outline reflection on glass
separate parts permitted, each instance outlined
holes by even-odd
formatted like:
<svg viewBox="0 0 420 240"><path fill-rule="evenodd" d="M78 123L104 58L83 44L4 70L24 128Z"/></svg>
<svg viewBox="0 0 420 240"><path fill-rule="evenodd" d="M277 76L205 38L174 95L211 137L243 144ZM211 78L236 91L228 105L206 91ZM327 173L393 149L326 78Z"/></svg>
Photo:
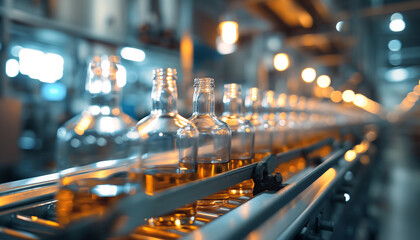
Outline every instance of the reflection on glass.
<svg viewBox="0 0 420 240"><path fill-rule="evenodd" d="M90 65L86 88L90 98L90 104L83 113L66 122L57 132L56 153L56 161L60 172L59 191L57 195L57 216L60 223L67 224L71 221L90 214L102 214L108 206L122 197L132 193L136 190L134 184L129 184L132 180L129 173L131 169L136 169L140 152L138 134L135 130L135 121L121 111L119 104L120 90L116 83L116 78L118 58L114 56L106 57L96 56ZM93 84L100 86L99 90L92 88Z"/></svg>
<svg viewBox="0 0 420 240"><path fill-rule="evenodd" d="M199 141L197 163L198 161L198 178L202 178L211 177L215 175L229 170L230 156L231 133L228 125L217 118L215 114L214 80L209 78L194 79L193 114L189 120L196 126L199 132ZM205 198L197 201L199 208L213 208L228 203L229 198L229 194L227 190L222 191Z"/></svg>
<svg viewBox="0 0 420 240"><path fill-rule="evenodd" d="M166 69L156 69L154 72L152 95L152 110L150 115L138 122L137 126L137 130L139 134L143 153L142 157L140 174L137 176L141 182L146 194L153 195L158 191L166 189L177 185L186 183L193 180L195 176L197 168L197 154L198 132L194 124L189 121L178 114L177 107L177 90L176 83L177 77L175 69L168 68ZM179 226L193 223L196 215L196 203L191 203L175 210L167 215L158 217L153 217L149 219L149 224L155 226L163 227L168 226Z"/></svg>

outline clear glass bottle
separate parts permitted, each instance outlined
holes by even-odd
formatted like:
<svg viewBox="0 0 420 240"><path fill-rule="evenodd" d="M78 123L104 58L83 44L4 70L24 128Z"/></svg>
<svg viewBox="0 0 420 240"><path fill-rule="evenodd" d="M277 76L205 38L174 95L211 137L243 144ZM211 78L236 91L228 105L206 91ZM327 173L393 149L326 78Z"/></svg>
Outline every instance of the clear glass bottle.
<svg viewBox="0 0 420 240"><path fill-rule="evenodd" d="M137 130L140 136L140 140L143 154L141 160L141 167L139 177L146 194L152 195L159 191L194 180L197 168L197 155L198 133L197 129L193 123L179 115L177 109L177 90L176 83L177 77L175 69L168 68L166 69L156 69L154 73L152 95L152 110L150 114L137 123ZM158 217L153 217L148 220L150 225L159 227L188 225L194 222L196 214L196 203L194 202L175 210L167 215Z"/></svg>
<svg viewBox="0 0 420 240"><path fill-rule="evenodd" d="M264 119L264 118L261 112L261 94L258 88L252 88L247 91L247 94L245 100L245 107L246 109L245 118L251 122L254 127L255 131L255 140L254 144L255 160L258 161L267 156L271 153L272 149L273 131L273 126L270 125L268 120Z"/></svg>
<svg viewBox="0 0 420 240"><path fill-rule="evenodd" d="M123 112L119 105L120 93L121 88L117 84L118 59L116 56L104 57L95 56L90 64L86 88L90 98L90 103L84 111L64 124L57 132L56 149L56 160L57 166L60 171L59 188L57 196L57 216L60 223L67 224L71 221L90 214L102 214L108 206L122 197L134 192L136 188L132 181L130 170L138 167L140 151L139 144L139 137L135 127L136 122Z"/></svg>
<svg viewBox="0 0 420 240"><path fill-rule="evenodd" d="M287 116L287 120L289 131L287 135L287 149L291 149L299 147L299 140L297 120L297 108L298 96L293 94L292 94L288 96L287 103L288 111Z"/></svg>
<svg viewBox="0 0 420 240"><path fill-rule="evenodd" d="M279 139L276 139L277 143L273 151L276 153L287 151L287 140L288 136L287 136L290 129L287 120L287 95L284 93L280 93L277 98L277 106L276 111L277 119L280 129L282 133Z"/></svg>
<svg viewBox="0 0 420 240"><path fill-rule="evenodd" d="M264 96L262 101L263 113L263 117L272 128L273 136L272 151L273 153L277 153L281 152L281 150L284 144L283 138L284 130L283 132L276 114L277 105L276 100L273 91L269 90L264 93Z"/></svg>
<svg viewBox="0 0 420 240"><path fill-rule="evenodd" d="M254 143L255 131L253 126L249 121L244 118L242 111L242 98L241 85L233 83L224 85L224 95L223 99L224 107L224 111L221 119L228 124L231 130L231 169L238 168L252 163L254 155ZM236 185L229 189L230 196L236 197L237 196L252 196L254 182L250 179Z"/></svg>
<svg viewBox="0 0 420 240"><path fill-rule="evenodd" d="M214 79L210 78L200 78L194 80L193 113L189 120L196 125L199 132L199 140L197 160L198 166L197 172L198 178L202 178L211 177L229 170L230 158L231 131L227 124L216 117L215 112L214 83ZM229 194L228 190L224 190L205 198L197 201L199 208L213 208L228 203L229 198Z"/></svg>

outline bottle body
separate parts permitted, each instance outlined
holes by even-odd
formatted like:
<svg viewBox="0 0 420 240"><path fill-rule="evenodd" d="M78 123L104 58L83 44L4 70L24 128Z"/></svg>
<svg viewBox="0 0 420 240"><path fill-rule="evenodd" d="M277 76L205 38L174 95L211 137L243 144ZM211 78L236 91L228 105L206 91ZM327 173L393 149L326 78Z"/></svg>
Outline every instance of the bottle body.
<svg viewBox="0 0 420 240"><path fill-rule="evenodd" d="M198 163L197 175L199 179L209 177L211 177L229 170L230 158L231 131L227 124L216 117L214 107L215 103L214 94L214 80L210 78L194 79L194 87L193 106L194 110L193 114L189 120L197 127L199 133L198 142L197 164ZM229 194L227 190L224 190L217 193L197 201L199 208L213 208L228 203L229 198Z"/></svg>
<svg viewBox="0 0 420 240"><path fill-rule="evenodd" d="M60 223L65 224L89 214L102 214L108 206L119 199L135 192L137 188L132 177L132 171L138 167L140 151L138 144L139 138L138 134L134 127L136 122L121 111L118 104L117 96L119 91L116 85L116 79L111 75L116 73L116 58L112 56L108 58L95 57L91 64L91 69L93 76L88 82L88 92L90 92L91 102L84 112L65 123L57 132L56 151L56 162L60 171L59 188L57 195L57 216ZM93 82L98 82L111 87L111 91L97 92L92 93L90 87ZM109 67L100 67L102 62L110 63ZM104 75L103 71L111 73Z"/></svg>
<svg viewBox="0 0 420 240"><path fill-rule="evenodd" d="M140 173L138 177L147 195L153 195L158 191L167 189L194 180L197 169L197 152L198 132L195 126L189 121L178 114L176 107L177 96L176 83L176 69L157 69L154 73L154 83L152 94L153 109L150 115L139 121L136 127L139 134L143 155L142 153ZM150 225L157 226L178 226L191 224L194 222L196 213L196 203L192 203L175 210L165 216L153 217L148 219Z"/></svg>
<svg viewBox="0 0 420 240"><path fill-rule="evenodd" d="M264 94L263 101L262 99L263 114L264 118L271 127L272 129L273 142L272 143L272 151L273 153L277 153L281 152L284 147L284 130L280 124L280 122L278 118L275 113L277 106L276 100L275 100L273 91L266 91Z"/></svg>
<svg viewBox="0 0 420 240"><path fill-rule="evenodd" d="M252 123L245 119L242 112L242 106L241 85L237 84L225 84L225 88L223 100L224 106L224 110L222 120L227 123L231 130L231 168L233 169L247 165L253 162L254 154L254 145L255 131ZM229 192L232 197L236 197L245 195L248 196L252 196L254 182L250 179L236 185L230 188Z"/></svg>
<svg viewBox="0 0 420 240"><path fill-rule="evenodd" d="M261 112L261 96L260 92L258 88L252 88L248 90L245 101L245 105L246 111L245 118L253 124L255 131L254 151L255 157L255 161L259 161L263 158L271 154L273 141L273 127L263 116Z"/></svg>

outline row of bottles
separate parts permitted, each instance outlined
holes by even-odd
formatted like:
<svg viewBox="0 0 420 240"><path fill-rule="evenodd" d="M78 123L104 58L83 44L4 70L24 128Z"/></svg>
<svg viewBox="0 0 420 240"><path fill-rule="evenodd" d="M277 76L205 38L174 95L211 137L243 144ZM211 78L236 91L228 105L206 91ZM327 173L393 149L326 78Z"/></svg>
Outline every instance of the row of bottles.
<svg viewBox="0 0 420 240"><path fill-rule="evenodd" d="M324 122L325 117L319 113L308 114L306 110L310 105L306 99L293 95L287 99L286 94L280 94L277 98L272 90L263 94L256 88L248 89L245 100L245 114L243 114L242 90L239 84L225 84L223 97L224 111L220 119L215 115L214 80L210 78L194 79L193 114L188 120L177 113L177 73L175 69L156 69L153 74L152 107L151 114L137 123L123 112L119 106L120 88L117 81L118 57L95 57L90 65L86 88L90 96L91 102L84 112L67 122L57 132L56 162L60 172L60 189L57 195L57 215L60 222L66 224L85 215L103 213L109 205L139 190L138 186L149 195L153 195L162 190L197 179L205 178L258 161L272 153L276 153L307 143L305 139L319 140L321 133L309 131L318 123ZM163 216L148 218L150 225L163 227L193 224L198 208L210 209L227 203L230 197L252 194L253 180L247 180L237 185L177 209Z"/></svg>

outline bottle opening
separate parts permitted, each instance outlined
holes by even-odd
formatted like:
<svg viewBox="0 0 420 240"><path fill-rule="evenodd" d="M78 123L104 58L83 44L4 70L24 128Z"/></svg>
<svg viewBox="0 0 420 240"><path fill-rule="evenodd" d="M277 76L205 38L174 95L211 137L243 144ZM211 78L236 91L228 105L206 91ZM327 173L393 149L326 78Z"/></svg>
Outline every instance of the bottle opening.
<svg viewBox="0 0 420 240"><path fill-rule="evenodd" d="M160 68L153 70L153 79L159 83L164 83L172 85L176 82L177 78L177 72L175 68Z"/></svg>
<svg viewBox="0 0 420 240"><path fill-rule="evenodd" d="M240 84L232 83L230 84L226 84L224 85L225 91L225 97L236 98L240 98L241 96L241 86Z"/></svg>
<svg viewBox="0 0 420 240"><path fill-rule="evenodd" d="M209 91L214 88L214 79L212 78L197 78L195 79L194 80L194 87L199 89L196 90L203 91Z"/></svg>

